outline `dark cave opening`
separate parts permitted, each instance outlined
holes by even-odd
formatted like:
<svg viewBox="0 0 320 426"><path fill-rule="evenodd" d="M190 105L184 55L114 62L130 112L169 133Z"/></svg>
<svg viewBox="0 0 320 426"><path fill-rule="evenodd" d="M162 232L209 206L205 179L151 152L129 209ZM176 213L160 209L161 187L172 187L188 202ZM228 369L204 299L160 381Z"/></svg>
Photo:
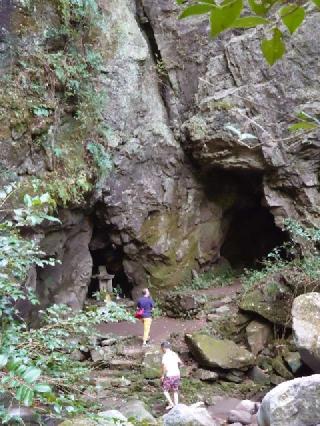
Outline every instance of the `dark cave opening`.
<svg viewBox="0 0 320 426"><path fill-rule="evenodd" d="M226 258L234 269L253 268L257 268L261 267L261 262L274 248L282 245L288 238L288 234L275 225L273 216L265 204L263 190L263 177L260 173L214 171L205 178L205 185L208 198L224 207L224 213L223 218L226 231L225 238L220 253L222 257Z"/></svg>
<svg viewBox="0 0 320 426"><path fill-rule="evenodd" d="M282 245L285 240L284 232L275 225L273 216L267 208L257 205L247 208L241 209L236 209L232 211L232 216L226 236L225 241L221 249L221 255L226 258L234 268L253 267L258 267L262 259L276 247Z"/></svg>
<svg viewBox="0 0 320 426"><path fill-rule="evenodd" d="M123 264L123 252L121 247L115 247L112 243L108 243L107 245L101 248L94 248L90 250L93 262L91 283L89 284L87 298L93 298L95 293L103 289L101 286L101 279L99 279L101 272L101 267L105 267L106 272L112 276L113 276L112 283L113 292L121 297L132 298L131 294L133 286L129 281L124 271Z"/></svg>

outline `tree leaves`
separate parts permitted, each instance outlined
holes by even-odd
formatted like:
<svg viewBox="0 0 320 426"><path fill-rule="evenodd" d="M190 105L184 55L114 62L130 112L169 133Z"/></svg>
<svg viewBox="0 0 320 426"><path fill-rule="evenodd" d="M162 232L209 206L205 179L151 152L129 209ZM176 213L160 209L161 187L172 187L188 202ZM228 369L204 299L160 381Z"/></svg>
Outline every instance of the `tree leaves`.
<svg viewBox="0 0 320 426"><path fill-rule="evenodd" d="M251 28L255 27L259 25L264 25L269 23L270 21L262 17L258 16L244 16L246 17L241 17L235 20L231 26L230 28Z"/></svg>
<svg viewBox="0 0 320 426"><path fill-rule="evenodd" d="M275 0L248 0L249 5L252 11L258 15L266 15L269 10L273 4L274 4Z"/></svg>
<svg viewBox="0 0 320 426"><path fill-rule="evenodd" d="M0 354L0 367L1 369L5 367L7 365L8 359L8 355L6 354Z"/></svg>
<svg viewBox="0 0 320 426"><path fill-rule="evenodd" d="M318 127L319 126L315 123L303 121L299 121L299 122L289 126L289 130L291 131L308 130L312 130Z"/></svg>
<svg viewBox="0 0 320 426"><path fill-rule="evenodd" d="M312 130L316 128L320 127L320 121L315 117L302 111L295 115L299 118L299 121L289 127L290 132L291 131L308 130Z"/></svg>
<svg viewBox="0 0 320 426"><path fill-rule="evenodd" d="M282 33L279 28L279 20L276 14L279 15L283 23L292 35L301 25L305 19L306 11L303 6L295 3L290 3L282 7L277 0L248 0L248 4L253 14L246 16L241 16L244 7L243 0L208 0L189 0L188 5L181 14L179 18L183 18L199 14L208 14L210 22L210 33L214 37L229 29L246 29L253 28L260 25L273 25L272 29L273 33L272 38L262 40L261 45L261 49L264 56L269 65L273 65L277 61L282 58L286 51L285 45ZM269 13L271 9L277 9L274 6L279 4L278 10L272 11L271 18L266 19L264 16ZM320 0L312 0L315 5L320 8ZM187 2L184 0L175 0L178 4L182 5Z"/></svg>
<svg viewBox="0 0 320 426"><path fill-rule="evenodd" d="M292 34L299 28L303 21L305 17L305 11L303 7L299 6L296 4L291 4L281 8L280 12L280 16L284 24L288 29L291 34Z"/></svg>
<svg viewBox="0 0 320 426"><path fill-rule="evenodd" d="M210 27L211 35L214 37L218 35L225 30L231 27L233 23L240 15L243 8L243 0L230 0L232 1L223 2L223 6L212 9L210 16Z"/></svg>
<svg viewBox="0 0 320 426"><path fill-rule="evenodd" d="M273 37L270 39L266 39L261 42L261 48L264 56L267 61L271 66L278 60L282 58L286 50L285 45L282 38L283 38L282 32L277 28L276 27L273 31Z"/></svg>
<svg viewBox="0 0 320 426"><path fill-rule="evenodd" d="M205 14L211 11L214 6L214 5L204 3L200 3L198 4L192 5L188 7L180 14L179 19L181 19L192 16L197 15Z"/></svg>
<svg viewBox="0 0 320 426"><path fill-rule="evenodd" d="M41 374L41 370L37 368L33 367L29 367L24 373L22 377L27 383L32 383L36 381L40 376Z"/></svg>
<svg viewBox="0 0 320 426"><path fill-rule="evenodd" d="M50 386L46 384L38 384L34 386L34 390L39 393L51 393L52 391Z"/></svg>
<svg viewBox="0 0 320 426"><path fill-rule="evenodd" d="M17 390L15 398L23 405L28 407L32 405L34 398L34 390L29 387L25 385L21 385Z"/></svg>

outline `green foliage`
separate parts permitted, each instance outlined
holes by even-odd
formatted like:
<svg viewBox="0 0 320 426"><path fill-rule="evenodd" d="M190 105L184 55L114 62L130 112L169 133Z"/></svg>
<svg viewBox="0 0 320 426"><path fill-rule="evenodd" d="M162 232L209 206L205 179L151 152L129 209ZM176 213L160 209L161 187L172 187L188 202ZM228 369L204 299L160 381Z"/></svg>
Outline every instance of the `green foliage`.
<svg viewBox="0 0 320 426"><path fill-rule="evenodd" d="M96 407L84 399L84 392L90 392L90 365L72 360L71 353L76 350L84 350L93 345L92 337L97 334L96 327L101 321L131 320L133 316L112 301L101 308L91 309L85 312L74 313L68 306L55 305L40 313L41 327L34 329L30 328L20 317L17 303L24 301L36 305L38 301L33 291L27 284L28 274L32 266L54 265L55 261L49 258L40 250L36 240L24 238L19 232L22 228L39 225L45 220L59 222L57 218L47 215L56 205L48 193L42 195L31 196L27 194L23 197L24 207L17 209L5 209L6 214L13 218L0 224L0 311L1 333L0 366L0 393L10 399L11 403L34 408L35 413L42 414L49 413L51 417L61 418L71 415L94 412ZM4 188L0 193L3 205L19 187L13 184ZM0 407L0 419L4 425L20 419L11 416L6 407Z"/></svg>
<svg viewBox="0 0 320 426"><path fill-rule="evenodd" d="M297 131L304 130L302 131L310 130L314 130L314 129L319 127L320 125L320 121L315 117L308 114L303 111L302 111L297 114L297 119L298 117L299 121L289 127L290 132L291 131Z"/></svg>
<svg viewBox="0 0 320 426"><path fill-rule="evenodd" d="M88 160L85 148L90 140L94 144L105 145L106 137L102 114L106 93L97 89L97 80L100 74L102 58L98 41L103 23L103 16L96 0L54 0L49 4L52 8L49 24L42 22L40 17L47 13L43 8L43 2L39 0L27 0L19 2L27 23L23 29L29 42L25 44L23 31L12 48L19 61L11 67L7 75L2 80L6 82L0 89L8 98L0 96L4 103L0 105L0 115L12 117L10 125L19 134L31 135L37 150L42 149L48 158L49 171L37 181L37 192L48 192L59 205L65 206L69 203L73 205L78 205L83 202L88 191L92 189L97 163ZM64 129L71 123L76 128L64 138Z"/></svg>
<svg viewBox="0 0 320 426"><path fill-rule="evenodd" d="M303 7L293 4L289 4L289 5L282 7L280 11L280 16L284 25L285 25L291 34L293 34L299 27L302 23L305 17L305 11Z"/></svg>
<svg viewBox="0 0 320 426"><path fill-rule="evenodd" d="M285 52L285 45L283 41L283 35L281 31L277 28L276 27L273 31L273 35L271 39L266 39L262 40L261 45L261 49L265 58L269 64L270 65L272 65L280 59L281 59Z"/></svg>
<svg viewBox="0 0 320 426"><path fill-rule="evenodd" d="M310 9L309 2L282 4L284 3L277 0L248 0L245 3L241 0L223 0L219 1L211 0L192 0L183 10L178 18L182 19L197 15L208 15L210 23L210 33L214 38L223 32L235 28L252 28L263 24L271 32L272 37L261 40L261 50L267 62L272 65L284 56L286 50L282 25L288 30L290 36L301 26L305 19L306 11ZM315 6L320 7L320 0L313 0ZM182 0L175 0L180 6L186 2ZM251 11L252 15L248 15L248 9Z"/></svg>
<svg viewBox="0 0 320 426"><path fill-rule="evenodd" d="M320 284L320 259L318 247L320 239L320 228L308 228L291 219L287 219L284 224L285 228L290 236L290 240L281 247L276 248L268 254L262 263L262 268L258 270L246 270L240 279L246 292L259 283L269 281L268 291L274 291L279 287L279 282L272 282L274 276L281 274L290 276L290 285L299 287L304 286L307 291L312 291L313 284ZM284 259L282 255L285 251L290 259Z"/></svg>
<svg viewBox="0 0 320 426"><path fill-rule="evenodd" d="M23 323L10 322L3 335L0 359L1 370L0 375L0 391L8 393L16 400L26 406L36 405L43 412L50 412L49 404L53 406L54 411L51 415L58 418L90 411L88 403L82 397L83 391L90 391L90 364L73 361L70 355L72 351L85 349L88 345L92 346L92 337L96 332L95 327L102 321L130 320L131 316L122 308L111 301L105 308L92 311L75 313L68 307L64 305L55 305L40 313L42 317L42 326L37 329L30 329Z"/></svg>
<svg viewBox="0 0 320 426"><path fill-rule="evenodd" d="M213 7L210 14L210 26L211 36L215 37L227 29L239 18L241 11L243 7L243 0L234 0L232 1L224 1L220 7Z"/></svg>
<svg viewBox="0 0 320 426"><path fill-rule="evenodd" d="M99 179L103 179L108 176L108 175L112 169L113 165L112 160L110 155L106 150L104 146L99 143L90 142L87 146L87 150L89 151L92 156L94 162L98 171Z"/></svg>
<svg viewBox="0 0 320 426"><path fill-rule="evenodd" d="M199 274L197 277L193 278L191 282L186 282L174 290L178 292L182 291L195 290L200 290L219 287L224 286L231 285L234 280L236 276L234 272L229 266L223 266L215 271L210 271Z"/></svg>
<svg viewBox="0 0 320 426"><path fill-rule="evenodd" d="M88 178L87 174L82 170L77 176L69 175L71 176L62 176L57 173L51 174L48 179L44 178L40 179L33 179L32 181L33 191L38 192L47 191L52 199L58 204L63 206L72 205L74 206L82 204L85 200L86 194L92 189L92 185Z"/></svg>
<svg viewBox="0 0 320 426"><path fill-rule="evenodd" d="M18 232L18 228L26 226L33 226L41 224L45 220L59 222L57 218L47 215L48 211L54 206L54 202L48 194L44 194L40 196L32 197L27 194L24 197L24 207L12 210L11 212L6 209L5 212L12 214L12 220L0 224L0 265L1 269L0 278L0 319L3 326L14 316L18 314L14 304L18 300L28 300L35 305L36 299L32 290L24 284L27 278L28 272L32 265L36 265L41 267L48 264L53 265L53 259L45 259L44 254L39 248L36 242L30 239L22 238ZM9 196L15 190L15 186L10 186L11 192L6 188L0 194Z"/></svg>

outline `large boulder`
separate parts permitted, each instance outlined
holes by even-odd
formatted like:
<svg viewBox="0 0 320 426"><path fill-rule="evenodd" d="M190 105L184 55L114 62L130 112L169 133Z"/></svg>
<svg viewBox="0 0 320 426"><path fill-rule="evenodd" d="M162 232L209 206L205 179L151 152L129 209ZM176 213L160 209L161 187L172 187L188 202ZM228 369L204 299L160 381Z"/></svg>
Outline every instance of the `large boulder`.
<svg viewBox="0 0 320 426"><path fill-rule="evenodd" d="M254 355L251 352L229 340L220 340L204 334L195 333L191 335L188 333L185 337L191 352L200 365L204 367L214 368L216 367L224 369L247 369L254 365L255 359Z"/></svg>
<svg viewBox="0 0 320 426"><path fill-rule="evenodd" d="M204 298L198 295L197 292L179 292L181 293L173 292L169 292L164 298L162 305L162 309L165 310L166 314L170 317L179 318L190 318L196 316L203 308L205 304Z"/></svg>
<svg viewBox="0 0 320 426"><path fill-rule="evenodd" d="M269 392L264 398L258 413L258 426L297 426L316 425L320 423L320 375L316 374L311 376L299 378L282 383Z"/></svg>
<svg viewBox="0 0 320 426"><path fill-rule="evenodd" d="M76 310L81 309L86 298L92 273L92 258L89 249L89 245L92 235L92 224L88 217L79 211L63 210L60 214L62 225L60 229L55 229L47 232L44 238L41 242L41 249L49 256L56 258L58 262L53 266L46 266L43 268L39 268L37 275L37 284L36 289L42 303L44 305L56 303L61 304L65 304Z"/></svg>
<svg viewBox="0 0 320 426"><path fill-rule="evenodd" d="M131 418L139 422L144 422L148 424L149 425L157 424L157 421L147 409L146 405L141 401L137 400L133 400L126 403L121 409L121 413L130 419Z"/></svg>
<svg viewBox="0 0 320 426"><path fill-rule="evenodd" d="M152 348L152 347L145 352L144 358L142 364L142 372L143 376L147 379L155 379L160 378L161 374L161 365L162 355L159 349L157 348Z"/></svg>
<svg viewBox="0 0 320 426"><path fill-rule="evenodd" d="M272 330L270 324L257 321L251 321L246 328L247 340L252 353L256 355L263 350L266 345L270 339L272 335Z"/></svg>
<svg viewBox="0 0 320 426"><path fill-rule="evenodd" d="M292 309L293 332L295 343L300 353L302 360L311 368L316 372L320 372L320 297L320 293L313 292L298 296L294 301Z"/></svg>
<svg viewBox="0 0 320 426"><path fill-rule="evenodd" d="M163 425L166 426L217 426L217 424L212 418L208 412L205 408L200 407L196 404L189 406L182 404L178 404L167 414L163 416Z"/></svg>
<svg viewBox="0 0 320 426"><path fill-rule="evenodd" d="M254 313L264 318L272 323L282 325L286 325L290 323L290 315L292 295L291 291L285 286L275 281L270 280L270 282L262 283L249 291L245 292L240 302L240 308L245 311Z"/></svg>

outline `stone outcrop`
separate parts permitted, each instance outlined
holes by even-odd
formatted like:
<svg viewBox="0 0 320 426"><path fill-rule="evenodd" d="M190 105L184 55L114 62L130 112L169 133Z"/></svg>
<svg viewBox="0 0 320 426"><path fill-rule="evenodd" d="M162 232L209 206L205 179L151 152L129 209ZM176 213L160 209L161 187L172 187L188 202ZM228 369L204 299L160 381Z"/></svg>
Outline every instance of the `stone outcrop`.
<svg viewBox="0 0 320 426"><path fill-rule="evenodd" d="M289 325L291 320L291 306L293 295L289 288L279 282L270 280L270 281L261 283L245 293L242 298L239 305L242 310L255 313L264 318L272 323L282 325Z"/></svg>
<svg viewBox="0 0 320 426"><path fill-rule="evenodd" d="M295 343L300 353L302 360L315 372L320 372L320 342L319 338L320 332L320 293L313 292L302 295L296 298L294 301L292 309L293 326L293 332Z"/></svg>
<svg viewBox="0 0 320 426"><path fill-rule="evenodd" d="M204 367L227 369L225 370L234 369L243 369L245 370L254 365L255 358L253 354L229 340L220 340L204 334L195 333L191 335L188 333L185 337L191 352L200 365Z"/></svg>
<svg viewBox="0 0 320 426"><path fill-rule="evenodd" d="M206 409L196 404L189 406L182 404L178 404L167 414L163 416L163 425L166 426L217 426L217 423L212 419L210 415Z"/></svg>
<svg viewBox="0 0 320 426"><path fill-rule="evenodd" d="M146 407L144 403L138 400L134 400L126 403L121 409L121 413L125 415L128 418L134 418L136 421L146 423L150 425L158 424L157 423L156 419L150 414Z"/></svg>
<svg viewBox="0 0 320 426"><path fill-rule="evenodd" d="M315 225L319 224L317 209L319 199L317 170L319 166L319 139L317 133L298 135L288 133L288 125L294 121L294 113L303 110L311 114L318 113L318 65L316 59L319 54L319 43L315 44L314 30L320 26L318 13L313 14L292 40L292 47L284 59L271 68L265 62L259 50L260 30L247 31L238 35L229 33L216 40L208 42L206 19L198 18L175 21L180 9L169 0L160 0L156 5L150 0L142 0L144 10L152 25L162 58L167 68L169 80L176 96L168 95L171 114L176 117L176 109L180 112L180 118L189 116L182 127L184 145L203 170L220 169L264 173L263 185L266 203L274 215L277 222L282 226L282 219L288 217L305 220ZM254 135L256 139L245 139L245 133Z"/></svg>
<svg viewBox="0 0 320 426"><path fill-rule="evenodd" d="M288 125L294 121L294 113L303 110L311 114L318 113L318 58L320 45L314 37L320 26L317 12L310 15L307 22L292 39L293 47L283 61L271 68L265 64L258 47L259 34L256 30L226 34L215 40L209 40L207 18L199 17L181 21L176 19L181 8L172 0L120 0L100 1L105 23L99 40L94 40L102 54L101 72L97 81L99 91L106 91L108 97L102 108L104 125L107 134L106 147L113 160L114 166L110 176L101 180L95 190L78 200L77 207L82 210L84 227L79 233L80 248L75 273L82 277L74 280L72 256L69 251L74 249L74 235L67 225L53 231L49 227L44 233L44 243L63 263L39 273L37 281L44 303L64 301L76 308L81 307L89 280L90 266L88 215L97 223L94 247L104 248L110 245L121 253L121 267L136 296L139 288L148 284L159 290L175 286L191 276L191 271L209 267L218 259L235 211L259 206L261 214L273 215L278 226L282 226L283 218L290 217L315 225L319 225L319 139L317 131L305 134L289 134ZM56 108L63 114L57 122L50 112L48 117L33 114L21 84L11 96L5 85L0 91L0 145L0 184L15 180L27 183L23 190L29 190L32 178L40 178L50 183L51 176L56 176L56 160L49 145L53 130L56 146L65 154L62 170L66 171L65 187L76 186L82 172L90 180L86 142L73 137L79 129L79 122L73 118L69 106ZM22 48L31 55L34 47L44 44L42 23L57 22L57 14L51 3L39 2L35 27L31 16L25 17L20 10L13 10L14 37L20 38L20 22L26 27ZM257 238L252 253L256 258L274 246L273 241L266 243L268 231L264 238ZM5 44L0 53L4 72L10 54L10 46ZM236 219L233 228L245 230L237 244L250 232L245 226L239 226ZM232 248L228 250L236 257L242 250ZM263 229L264 221L257 220L257 229ZM32 94L32 101L40 103L37 94ZM283 324L283 317L274 322ZM69 207L72 215L74 206L70 203Z"/></svg>
<svg viewBox="0 0 320 426"><path fill-rule="evenodd" d="M269 392L264 398L258 413L258 422L259 426L290 426L315 425L320 423L320 402L319 398L320 392L320 376L319 374L292 380L287 382L282 383Z"/></svg>
<svg viewBox="0 0 320 426"><path fill-rule="evenodd" d="M146 277L150 278L150 284L158 288L174 286L190 275L192 269L213 261L218 258L223 236L221 216L222 212L218 206L207 200L203 190L195 178L181 147L174 137L160 92L158 76L148 43L136 20L131 2L124 0L107 2L104 8L108 29L106 40L101 40L106 54L101 85L108 92L108 100L104 112L105 124L113 130L108 142L114 155L115 170L102 187L98 213L101 222L111 230L110 239L117 246L123 247L124 257L123 266L128 279L137 286L147 285Z"/></svg>
<svg viewBox="0 0 320 426"><path fill-rule="evenodd" d="M89 282L90 282L92 271L92 259L89 250L89 244L92 234L92 225L90 221L83 213L66 210L60 214L63 225L61 229L54 230L51 232L47 233L41 243L42 250L49 256L56 258L58 262L54 267L49 266L38 270L37 279L37 292L40 298L45 304L60 303L66 304L76 310L81 309L87 295Z"/></svg>
<svg viewBox="0 0 320 426"><path fill-rule="evenodd" d="M252 353L255 355L262 351L272 336L272 330L270 324L264 323L257 321L251 321L246 328L247 340Z"/></svg>

